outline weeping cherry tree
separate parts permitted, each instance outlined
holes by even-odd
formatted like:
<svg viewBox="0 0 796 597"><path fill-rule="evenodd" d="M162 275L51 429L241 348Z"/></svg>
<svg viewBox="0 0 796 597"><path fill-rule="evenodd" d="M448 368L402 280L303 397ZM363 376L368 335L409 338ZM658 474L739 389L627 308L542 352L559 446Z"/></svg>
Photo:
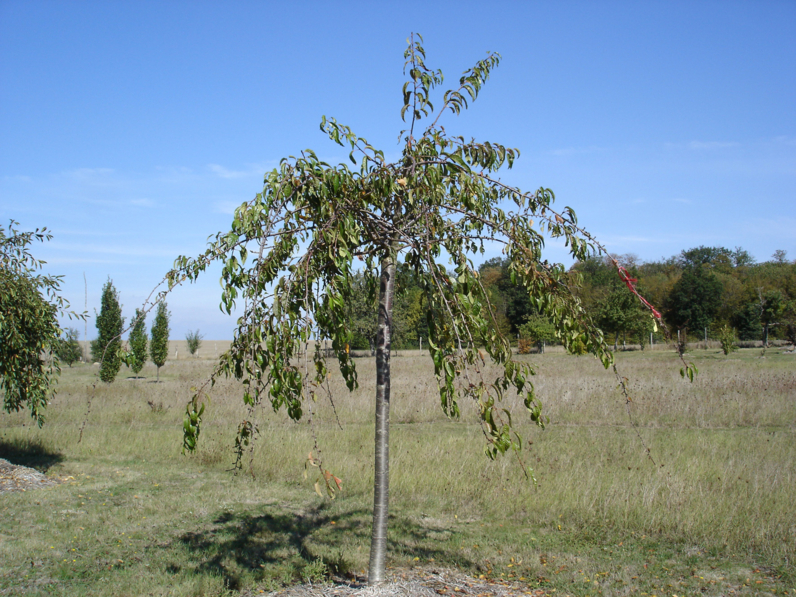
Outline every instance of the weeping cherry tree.
<svg viewBox="0 0 796 597"><path fill-rule="evenodd" d="M233 376L243 382L243 399L249 413L239 426L236 439L237 460L258 430L252 420L253 409L265 400L297 421L323 393L332 355L350 391L358 386L356 367L348 348L353 336L347 315L355 275L364 277L371 296L379 304L376 353L374 510L368 583L377 585L385 580L389 471L390 354L396 267L400 261L412 269L421 281L427 310L428 346L438 384L442 410L451 418L459 417L461 401L471 401L480 415L487 455L492 458L508 452L520 453L523 443L503 402L511 394L520 395L532 422L544 426L541 403L534 393L531 364L513 360L509 341L501 335L475 263L488 247L501 246L513 281L524 288L538 312L550 318L564 347L585 347L607 367L613 366L613 354L571 290L573 281L563 265L542 260L544 236L563 239L573 258L580 260L605 251L578 223L572 209L553 210L554 192L544 188L530 192L502 183L497 174L502 167L511 168L520 152L496 143L478 142L448 134L439 121L447 111L457 116L476 99L501 58L493 52L459 77L458 84L442 94L438 110L432 104L431 95L443 82L442 72L427 68L420 35L412 35L405 54L402 118L406 124L400 160L389 164L382 153L337 120L322 118L320 128L331 140L346 148L352 165L323 163L311 149L281 162L279 167L265 175L263 191L237 209L230 230L213 237L204 253L196 258L179 257L167 278L170 287L200 275L213 261L222 261L222 307L229 313L239 300L244 306L229 350L222 356L209 381L192 396L184 424L184 449L195 449L208 390L219 376ZM333 495L340 481L319 464L321 483ZM488 362L498 365L499 377L485 377ZM330 343L330 353L319 348Z"/></svg>

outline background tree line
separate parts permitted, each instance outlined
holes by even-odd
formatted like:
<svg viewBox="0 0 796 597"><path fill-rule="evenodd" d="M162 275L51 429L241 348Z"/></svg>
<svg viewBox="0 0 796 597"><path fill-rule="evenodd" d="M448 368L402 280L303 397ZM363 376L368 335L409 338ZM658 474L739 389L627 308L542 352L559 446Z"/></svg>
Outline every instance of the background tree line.
<svg viewBox="0 0 796 597"><path fill-rule="evenodd" d="M702 340L706 331L710 338L717 338L723 333L729 333L739 340L752 341L786 340L796 344L796 262L787 260L785 251L777 251L770 260L758 263L745 249L701 246L658 261L642 262L633 254L590 259L578 262L567 271L569 282L589 314L616 349L621 342L646 346L650 339L663 340L662 331L657 329L649 312L627 288L611 258L615 259L626 271L641 295L662 312L665 322L673 333L679 330L684 339ZM506 259L493 258L479 267L480 281L492 300L499 331L526 349L556 342L551 321L544 312L533 305L526 290L512 280ZM397 349L417 348L428 336L428 318L435 315L428 310L421 280L404 264L398 267L395 302L393 346ZM349 322L355 333L350 349L373 350L376 332L376 288L368 288L362 275L357 272L351 282L357 290L349 306Z"/></svg>

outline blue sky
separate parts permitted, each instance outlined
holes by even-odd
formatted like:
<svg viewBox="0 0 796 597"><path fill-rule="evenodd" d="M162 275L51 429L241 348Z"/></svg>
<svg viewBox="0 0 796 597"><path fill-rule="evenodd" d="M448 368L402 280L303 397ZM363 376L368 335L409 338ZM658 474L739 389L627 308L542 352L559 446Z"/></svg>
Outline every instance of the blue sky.
<svg viewBox="0 0 796 597"><path fill-rule="evenodd" d="M112 277L128 319L180 254L198 255L210 234L229 228L233 208L259 192L263 174L283 157L311 147L328 162L344 161L347 155L318 131L321 115L333 116L391 156L398 155L403 54L410 31L424 34L428 65L442 70L451 84L488 50L500 52L504 60L468 112L442 117L447 131L520 148L523 157L503 178L525 189L553 188L559 206L573 206L581 223L616 253L634 253L644 260L655 260L698 245L744 247L760 262L781 248L796 258L796 7L794 2L280 2L54 2L0 0L0 221L17 220L23 229L47 226L55 238L33 249L51 273L64 274L63 292L77 310L84 310L84 273L88 288L88 312L98 308L102 283ZM174 339L197 327L210 339L231 339L234 321L218 311L220 290L217 269L194 286L177 290L169 299ZM548 258L568 262L560 247L550 244Z"/></svg>

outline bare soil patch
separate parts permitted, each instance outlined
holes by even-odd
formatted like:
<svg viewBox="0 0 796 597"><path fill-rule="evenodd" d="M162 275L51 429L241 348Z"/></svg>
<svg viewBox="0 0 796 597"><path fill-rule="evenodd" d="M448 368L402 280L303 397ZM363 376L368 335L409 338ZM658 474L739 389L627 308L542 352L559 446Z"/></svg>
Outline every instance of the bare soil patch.
<svg viewBox="0 0 796 597"><path fill-rule="evenodd" d="M532 590L526 585L500 580L473 577L456 570L436 568L413 567L411 568L395 568L388 570L389 581L383 585L375 587L366 586L364 577L352 582L339 581L329 584L307 584L290 587L276 592L268 593L266 597L435 597L439 596L508 597L531 596L540 597L549 594L541 589Z"/></svg>

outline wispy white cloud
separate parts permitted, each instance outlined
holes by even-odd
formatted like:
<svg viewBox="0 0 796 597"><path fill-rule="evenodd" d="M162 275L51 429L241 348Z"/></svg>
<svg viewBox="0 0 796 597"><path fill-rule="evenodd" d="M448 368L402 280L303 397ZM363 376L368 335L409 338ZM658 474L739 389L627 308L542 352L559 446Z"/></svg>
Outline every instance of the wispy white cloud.
<svg viewBox="0 0 796 597"><path fill-rule="evenodd" d="M633 243L652 243L661 241L659 238L643 236L623 236L607 236L604 240L606 244L617 244L626 242Z"/></svg>
<svg viewBox="0 0 796 597"><path fill-rule="evenodd" d="M117 229L107 231L88 228L83 229L63 228L58 228L56 232L56 237L67 236L102 237L113 237L115 238L135 236L128 231L121 231Z"/></svg>
<svg viewBox="0 0 796 597"><path fill-rule="evenodd" d="M186 247L179 248L137 243L128 245L99 243L67 243L54 240L48 245L48 249L56 251L65 259L72 259L66 254L73 253L83 256L75 258L82 258L94 260L100 256L104 257L114 255L129 257L173 257Z"/></svg>
<svg viewBox="0 0 796 597"><path fill-rule="evenodd" d="M68 170L63 172L63 175L71 178L83 181L100 178L106 178L115 171L111 168L76 168L78 169Z"/></svg>
<svg viewBox="0 0 796 597"><path fill-rule="evenodd" d="M693 150L706 150L721 149L739 147L741 143L735 142L725 142L713 141L705 142L696 140L689 143L688 147Z"/></svg>
<svg viewBox="0 0 796 597"><path fill-rule="evenodd" d="M776 137L772 140L776 144L780 144L790 146L796 146L796 138L790 136L784 135Z"/></svg>
<svg viewBox="0 0 796 597"><path fill-rule="evenodd" d="M192 173L192 169L188 167L184 166L156 166L155 169L158 173L159 172L166 174L188 174Z"/></svg>
<svg viewBox="0 0 796 597"><path fill-rule="evenodd" d="M152 207L155 205L154 201L148 198L139 198L137 199L133 199L129 201L133 205L143 207Z"/></svg>
<svg viewBox="0 0 796 597"><path fill-rule="evenodd" d="M233 215L235 211L241 204L241 202L229 201L216 201L213 206L215 212L229 215Z"/></svg>
<svg viewBox="0 0 796 597"><path fill-rule="evenodd" d="M589 146L587 147L572 147L555 149L548 152L552 155L559 156L568 156L578 154L583 154L600 152L608 150L607 148L596 146Z"/></svg>
<svg viewBox="0 0 796 597"><path fill-rule="evenodd" d="M155 175L152 179L159 184L170 184L181 185L195 178L196 174L191 168L180 166L156 166L154 169Z"/></svg>
<svg viewBox="0 0 796 597"><path fill-rule="evenodd" d="M219 177L227 179L232 179L243 178L262 175L265 170L261 165L254 164L243 170L231 170L218 164L208 164L208 169Z"/></svg>
<svg viewBox="0 0 796 597"><path fill-rule="evenodd" d="M787 216L781 216L774 219L768 218L754 218L748 223L750 230L759 235L765 235L770 238L778 238L782 243L781 249L788 249L789 247L785 246L785 242L794 242L796 239L796 218Z"/></svg>
<svg viewBox="0 0 796 597"><path fill-rule="evenodd" d="M672 198L671 201L679 203L687 204L691 204L693 202L689 199L685 198Z"/></svg>
<svg viewBox="0 0 796 597"><path fill-rule="evenodd" d="M51 257L46 260L46 263L51 266L54 265L66 265L89 264L131 265L137 265L140 263L133 259L117 259L97 258L75 257Z"/></svg>

